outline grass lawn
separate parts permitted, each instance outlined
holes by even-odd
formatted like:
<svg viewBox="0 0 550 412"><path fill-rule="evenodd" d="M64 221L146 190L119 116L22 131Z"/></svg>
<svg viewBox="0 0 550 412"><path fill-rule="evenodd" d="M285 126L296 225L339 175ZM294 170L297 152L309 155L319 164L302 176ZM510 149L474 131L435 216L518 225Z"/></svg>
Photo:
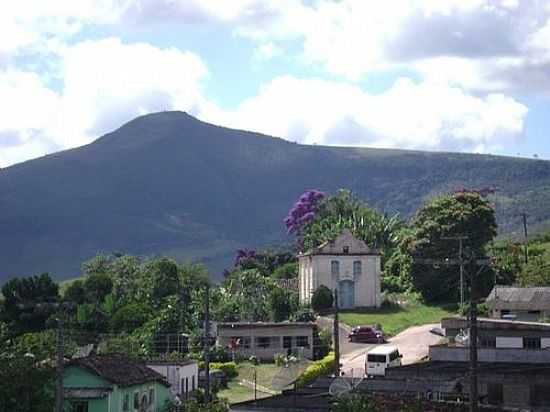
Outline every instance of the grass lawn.
<svg viewBox="0 0 550 412"><path fill-rule="evenodd" d="M257 373L257 386L264 387L273 390L272 385L273 377L279 373L282 368L270 363L264 363L257 366L247 362L238 364L238 376L230 381L227 388L220 391L217 395L221 398L226 398L230 404L254 399L254 391L253 386L242 385L241 381L245 380L249 382L254 382L254 370L256 367ZM262 398L272 396L273 394L263 392L258 387L257 394L257 398Z"/></svg>
<svg viewBox="0 0 550 412"><path fill-rule="evenodd" d="M351 326L381 324L384 332L386 336L394 336L408 327L437 322L443 317L449 316L455 313L439 306L428 306L418 303L412 303L406 306L394 306L377 310L345 311L339 314L340 320L344 323Z"/></svg>

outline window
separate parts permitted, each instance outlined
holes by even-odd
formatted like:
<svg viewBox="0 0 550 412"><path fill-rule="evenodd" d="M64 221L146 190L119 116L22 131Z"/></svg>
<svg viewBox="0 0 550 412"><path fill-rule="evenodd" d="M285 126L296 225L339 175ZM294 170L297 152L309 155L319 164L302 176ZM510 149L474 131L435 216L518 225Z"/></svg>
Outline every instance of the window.
<svg viewBox="0 0 550 412"><path fill-rule="evenodd" d="M191 380L192 384L191 385L191 390L194 391L195 391L196 387L195 379L195 375L192 375Z"/></svg>
<svg viewBox="0 0 550 412"><path fill-rule="evenodd" d="M155 395L154 392L154 388L150 388L149 391L149 403L151 406L154 402Z"/></svg>
<svg viewBox="0 0 550 412"><path fill-rule="evenodd" d="M541 338L539 337L524 337L523 340L523 347L526 349L541 349Z"/></svg>
<svg viewBox="0 0 550 412"><path fill-rule="evenodd" d="M353 264L353 274L354 276L358 276L361 275L362 271L362 262L360 261L354 261Z"/></svg>
<svg viewBox="0 0 550 412"><path fill-rule="evenodd" d="M256 347L265 349L266 348L275 348L280 347L280 338L278 337L273 337L266 336L262 337L256 337Z"/></svg>
<svg viewBox="0 0 550 412"><path fill-rule="evenodd" d="M297 336L296 339L296 346L299 347L309 347L309 343L308 336Z"/></svg>
<svg viewBox="0 0 550 412"><path fill-rule="evenodd" d="M125 394L123 400L123 404L122 408L123 412L128 412L129 410L130 398L129 394Z"/></svg>
<svg viewBox="0 0 550 412"><path fill-rule="evenodd" d="M479 347L484 348L496 348L496 337L492 336L481 336L478 341L479 343Z"/></svg>
<svg viewBox="0 0 550 412"><path fill-rule="evenodd" d="M134 394L133 404L133 408L135 409L139 409L139 394L140 393L136 392Z"/></svg>
<svg viewBox="0 0 550 412"><path fill-rule="evenodd" d="M331 274L334 276L338 276L340 271L339 269L340 269L339 261L334 260L332 261L331 262Z"/></svg>
<svg viewBox="0 0 550 412"><path fill-rule="evenodd" d="M185 388L186 398L187 398L189 390L189 380L187 376L185 379Z"/></svg>
<svg viewBox="0 0 550 412"><path fill-rule="evenodd" d="M71 405L73 406L72 410L76 412L88 412L88 403L86 402L76 402Z"/></svg>
<svg viewBox="0 0 550 412"><path fill-rule="evenodd" d="M349 246L344 246L343 249L343 253L345 254L349 254Z"/></svg>
<svg viewBox="0 0 550 412"><path fill-rule="evenodd" d="M367 358L367 362L376 363L385 363L386 361L386 356L384 355L369 354Z"/></svg>
<svg viewBox="0 0 550 412"><path fill-rule="evenodd" d="M256 347L261 348L269 348L270 346L270 338L268 337L257 337L256 340Z"/></svg>
<svg viewBox="0 0 550 412"><path fill-rule="evenodd" d="M292 337L290 336L284 336L283 339L283 348L288 349L292 347Z"/></svg>

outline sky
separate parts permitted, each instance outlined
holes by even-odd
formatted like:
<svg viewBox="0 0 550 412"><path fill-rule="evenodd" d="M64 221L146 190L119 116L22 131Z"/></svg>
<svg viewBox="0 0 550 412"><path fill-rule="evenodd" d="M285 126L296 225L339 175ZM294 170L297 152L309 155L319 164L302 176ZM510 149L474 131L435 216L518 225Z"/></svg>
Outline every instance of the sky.
<svg viewBox="0 0 550 412"><path fill-rule="evenodd" d="M255 131L306 144L356 146L483 153L550 159L548 139L550 99L550 0L222 0L20 0L3 3L0 19L0 168L47 154L86 144L142 114L167 110L182 110L205 121L229 127Z"/></svg>

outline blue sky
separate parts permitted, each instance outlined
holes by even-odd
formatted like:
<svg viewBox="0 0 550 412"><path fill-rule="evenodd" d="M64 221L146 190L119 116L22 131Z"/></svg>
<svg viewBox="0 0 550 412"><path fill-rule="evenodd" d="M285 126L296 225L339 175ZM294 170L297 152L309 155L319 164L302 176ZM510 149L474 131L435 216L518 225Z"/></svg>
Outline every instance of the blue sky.
<svg viewBox="0 0 550 412"><path fill-rule="evenodd" d="M265 133L301 143L489 153L550 159L550 146L547 141L550 77L550 2L535 0L392 0L381 2L359 0L62 0L52 2L22 0L10 3L0 17L0 166L2 167L89 142L139 115L160 110L185 110L203 120L217 124Z"/></svg>

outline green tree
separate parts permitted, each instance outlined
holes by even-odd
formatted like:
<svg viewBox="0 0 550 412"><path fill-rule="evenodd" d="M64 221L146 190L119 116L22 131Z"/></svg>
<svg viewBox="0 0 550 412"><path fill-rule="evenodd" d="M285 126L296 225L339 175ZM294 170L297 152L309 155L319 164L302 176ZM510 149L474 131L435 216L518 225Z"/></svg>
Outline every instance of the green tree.
<svg viewBox="0 0 550 412"><path fill-rule="evenodd" d="M521 271L518 275L518 282L523 287L550 286L550 264L541 257L531 257L526 265L523 266Z"/></svg>
<svg viewBox="0 0 550 412"><path fill-rule="evenodd" d="M311 305L314 311L318 312L326 310L331 309L333 305L333 295L330 289L324 285L320 285L314 292L311 299Z"/></svg>
<svg viewBox="0 0 550 412"><path fill-rule="evenodd" d="M54 370L49 362L45 362L44 351L32 352L37 348L33 345L19 345L7 336L7 325L0 323L0 369L0 411L21 412L33 411L40 412L51 412L54 407Z"/></svg>
<svg viewBox="0 0 550 412"><path fill-rule="evenodd" d="M46 303L56 303L59 299L59 289L57 284L53 281L47 272L43 274L26 278L16 278L9 280L2 288L2 293L4 297L4 313L3 317L10 325L10 330L13 334L30 331L36 331L44 329L46 320L50 317L55 309L52 305L43 305Z"/></svg>
<svg viewBox="0 0 550 412"><path fill-rule="evenodd" d="M458 241L444 238L460 236L468 236L464 243L464 254L478 258L486 256L486 245L495 238L497 227L494 210L488 199L473 191L461 191L455 193L436 197L419 209L411 223L412 234L402 241L408 246L408 251L413 258L411 270L412 281L419 292L429 301L457 301L459 294L459 270L457 265L433 264L424 264L418 259L432 259L442 261L449 258L458 258ZM476 281L478 290L480 294L488 293L494 274L489 270L484 270ZM468 273L474 272L474 268L469 268Z"/></svg>
<svg viewBox="0 0 550 412"><path fill-rule="evenodd" d="M63 300L67 302L71 302L75 304L81 304L85 302L86 298L86 292L84 288L84 282L79 279L72 281L65 291L63 295Z"/></svg>
<svg viewBox="0 0 550 412"><path fill-rule="evenodd" d="M87 276L85 280L83 285L86 301L90 303L101 303L105 298L109 294L110 294L113 288L113 282L109 274L103 273L94 273Z"/></svg>
<svg viewBox="0 0 550 412"><path fill-rule="evenodd" d="M298 305L298 300L297 293L277 286L275 286L271 291L269 298L269 309L272 321L279 322L286 320L288 320L291 314L295 312Z"/></svg>
<svg viewBox="0 0 550 412"><path fill-rule="evenodd" d="M340 235L345 228L349 229L358 238L362 240L371 247L380 249L385 256L389 256L396 245L398 239L396 235L402 224L398 216L387 216L370 207L363 201L354 196L351 191L342 189L333 196L325 197L318 205L313 217L303 223L299 231L299 238L302 250L309 250Z"/></svg>
<svg viewBox="0 0 550 412"><path fill-rule="evenodd" d="M130 303L118 309L113 315L110 320L110 327L112 331L117 333L122 332L132 333L137 328L143 325L147 320L151 318L151 312L149 308L143 304L135 303Z"/></svg>

